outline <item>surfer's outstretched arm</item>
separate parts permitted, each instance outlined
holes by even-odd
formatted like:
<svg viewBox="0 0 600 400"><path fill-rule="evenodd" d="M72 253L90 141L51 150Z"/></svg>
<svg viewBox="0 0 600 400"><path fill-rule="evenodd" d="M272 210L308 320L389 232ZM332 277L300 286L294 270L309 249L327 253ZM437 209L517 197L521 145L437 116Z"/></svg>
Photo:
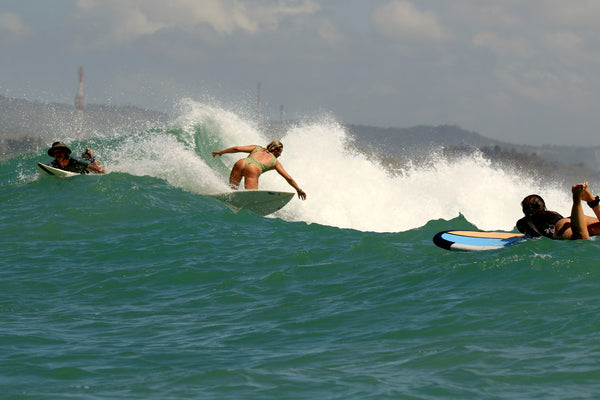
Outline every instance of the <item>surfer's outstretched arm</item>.
<svg viewBox="0 0 600 400"><path fill-rule="evenodd" d="M300 199L305 200L307 196L305 192L301 189L295 181L285 170L279 161L277 161L275 165L275 168L278 173L297 191L298 196Z"/></svg>
<svg viewBox="0 0 600 400"><path fill-rule="evenodd" d="M222 154L237 153L241 152L250 153L258 146L256 145L249 145L247 146L236 146L224 149L224 150L217 151L213 151L212 153L213 157L217 156L217 155L221 156Z"/></svg>

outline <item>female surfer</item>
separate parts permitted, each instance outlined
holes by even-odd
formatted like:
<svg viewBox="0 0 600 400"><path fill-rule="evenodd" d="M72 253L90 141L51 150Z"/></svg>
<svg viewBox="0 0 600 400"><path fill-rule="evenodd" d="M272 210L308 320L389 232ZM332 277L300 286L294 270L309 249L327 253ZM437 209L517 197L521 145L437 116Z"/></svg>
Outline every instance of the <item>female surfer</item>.
<svg viewBox="0 0 600 400"><path fill-rule="evenodd" d="M544 201L540 196L533 194L524 198L521 204L525 217L517 221L517 229L521 232L529 235L533 237L544 236L553 239L571 240L582 239L588 239L592 236L600 236L600 197L592 195L588 187L588 182L577 184L572 186L572 190L573 202L571 212L571 217L567 218L562 217L559 213L547 210ZM582 200L587 202L588 205L593 211L597 218L584 215L583 208L581 202Z"/></svg>
<svg viewBox="0 0 600 400"><path fill-rule="evenodd" d="M298 197L305 201L306 193L301 189L290 175L285 170L282 165L277 159L281 154L283 150L283 144L276 139L268 144L266 148L257 145L239 146L232 147L219 151L212 151L213 157L224 154L241 152L250 153L248 157L238 160L234 165L230 174L229 183L233 189L238 189L241 179L244 178L244 184L246 190L258 190L258 179L261 173L274 169L296 190Z"/></svg>

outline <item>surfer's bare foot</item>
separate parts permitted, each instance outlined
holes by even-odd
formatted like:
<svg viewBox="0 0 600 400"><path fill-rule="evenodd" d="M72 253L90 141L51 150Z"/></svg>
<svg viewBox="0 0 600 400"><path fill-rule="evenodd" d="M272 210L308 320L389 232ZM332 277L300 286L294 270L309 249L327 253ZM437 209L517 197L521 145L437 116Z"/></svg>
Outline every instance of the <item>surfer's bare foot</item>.
<svg viewBox="0 0 600 400"><path fill-rule="evenodd" d="M593 195L589 189L590 188L586 185L584 189L581 194L581 198L583 201L590 202L595 200L595 196Z"/></svg>

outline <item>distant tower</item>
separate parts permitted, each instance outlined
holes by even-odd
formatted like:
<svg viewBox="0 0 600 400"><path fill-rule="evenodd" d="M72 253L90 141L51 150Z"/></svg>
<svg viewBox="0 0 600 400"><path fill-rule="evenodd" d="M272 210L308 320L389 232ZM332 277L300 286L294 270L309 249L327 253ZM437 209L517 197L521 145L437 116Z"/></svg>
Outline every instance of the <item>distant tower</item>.
<svg viewBox="0 0 600 400"><path fill-rule="evenodd" d="M83 110L84 104L83 80L83 66L79 66L79 80L77 93L75 99L75 106L77 110Z"/></svg>
<svg viewBox="0 0 600 400"><path fill-rule="evenodd" d="M83 80L83 66L79 66L79 77L78 88L77 93L75 97L75 105L77 112L76 119L75 123L76 135L77 140L81 139L83 132L83 111L84 103Z"/></svg>

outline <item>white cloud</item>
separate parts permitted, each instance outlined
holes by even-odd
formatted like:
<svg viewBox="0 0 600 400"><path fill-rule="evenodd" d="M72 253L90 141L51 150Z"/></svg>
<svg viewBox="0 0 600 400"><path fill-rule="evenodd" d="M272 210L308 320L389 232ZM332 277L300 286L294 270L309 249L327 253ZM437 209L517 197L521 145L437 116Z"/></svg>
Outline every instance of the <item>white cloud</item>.
<svg viewBox="0 0 600 400"><path fill-rule="evenodd" d="M513 30L520 29L525 25L531 25L527 11L532 8L527 6L529 3L511 0L506 1L482 2L478 0L457 0L452 2L452 7L447 11L452 22L453 27L459 30L462 28L472 29L483 28L490 30Z"/></svg>
<svg viewBox="0 0 600 400"><path fill-rule="evenodd" d="M14 13L7 12L5 13L0 13L0 41L10 42L18 40L31 34L32 30L28 27L25 24L20 16Z"/></svg>
<svg viewBox="0 0 600 400"><path fill-rule="evenodd" d="M488 31L478 32L473 38L472 41L475 46L488 48L500 58L511 57L528 58L534 55L536 50L530 46L530 42L524 37L513 35L506 35L499 33Z"/></svg>
<svg viewBox="0 0 600 400"><path fill-rule="evenodd" d="M341 34L332 22L328 20L323 20L318 27L318 32L320 36L324 41L330 45L334 45L340 42L343 38Z"/></svg>
<svg viewBox="0 0 600 400"><path fill-rule="evenodd" d="M95 29L98 41L108 45L132 42L141 36L155 33L164 28L181 29L192 33L201 25L210 26L217 34L225 36L241 31L250 34L255 34L263 30L276 30L283 19L306 14L315 14L321 7L313 0L284 0L274 1L255 0L249 1L231 0L79 0L77 4L79 17Z"/></svg>
<svg viewBox="0 0 600 400"><path fill-rule="evenodd" d="M589 28L597 30L600 17L600 3L596 0L580 0L574 1L552 0L546 0L540 3L541 7L540 17L544 18L554 24L562 26L569 26L573 28Z"/></svg>
<svg viewBox="0 0 600 400"><path fill-rule="evenodd" d="M558 32L554 33L550 33L545 37L546 47L552 49L556 49L562 51L568 52L572 52L578 50L583 42L581 36L576 34L572 32Z"/></svg>
<svg viewBox="0 0 600 400"><path fill-rule="evenodd" d="M445 29L440 23L435 13L418 10L411 2L395 0L384 5L376 7L372 14L372 20L376 30L383 36L394 39L406 39L432 41L436 42L445 40L448 36Z"/></svg>
<svg viewBox="0 0 600 400"><path fill-rule="evenodd" d="M457 46L463 48L469 41L476 48L484 48L494 55L488 79L496 83L495 88L509 95L509 101L523 99L544 109L576 109L581 104L591 101L590 90L600 84L596 71L600 66L600 36L597 21L600 16L600 2L583 0L572 2L549 0L541 2L528 2L505 0L481 4L473 0L457 0L451 16L446 19L457 36Z"/></svg>

